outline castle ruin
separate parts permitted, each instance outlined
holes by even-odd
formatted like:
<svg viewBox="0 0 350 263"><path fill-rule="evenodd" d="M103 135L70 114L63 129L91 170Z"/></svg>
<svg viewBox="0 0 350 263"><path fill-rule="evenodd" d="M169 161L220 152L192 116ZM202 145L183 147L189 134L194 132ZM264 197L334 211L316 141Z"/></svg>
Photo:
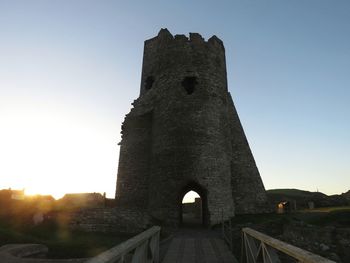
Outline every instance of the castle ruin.
<svg viewBox="0 0 350 263"><path fill-rule="evenodd" d="M233 102L227 86L225 51L222 41L214 35L207 42L198 33L190 33L189 38L184 35L173 35L166 29L161 29L157 36L145 41L140 92L139 96L133 103L133 108L126 116L123 124L116 192L116 198L118 206L147 212L153 220L166 224L177 225L181 224L181 202L184 195L190 190L194 190L200 195L203 205L203 224L208 225L218 223L223 215L226 219L236 214L259 213L266 211L266 199L265 190Z"/></svg>

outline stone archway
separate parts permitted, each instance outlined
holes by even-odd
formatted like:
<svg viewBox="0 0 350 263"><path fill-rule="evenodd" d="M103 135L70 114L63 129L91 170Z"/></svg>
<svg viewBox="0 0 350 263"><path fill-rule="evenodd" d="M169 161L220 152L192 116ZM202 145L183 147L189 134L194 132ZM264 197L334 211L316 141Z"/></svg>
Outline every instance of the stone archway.
<svg viewBox="0 0 350 263"><path fill-rule="evenodd" d="M209 224L208 202L207 197L207 190L203 187L197 183L193 181L191 181L182 188L179 194L178 202L179 218L179 226L183 225L184 221L183 214L183 206L182 202L184 197L188 192L192 191L196 192L199 196L201 200L201 221L199 225L206 226L210 225Z"/></svg>

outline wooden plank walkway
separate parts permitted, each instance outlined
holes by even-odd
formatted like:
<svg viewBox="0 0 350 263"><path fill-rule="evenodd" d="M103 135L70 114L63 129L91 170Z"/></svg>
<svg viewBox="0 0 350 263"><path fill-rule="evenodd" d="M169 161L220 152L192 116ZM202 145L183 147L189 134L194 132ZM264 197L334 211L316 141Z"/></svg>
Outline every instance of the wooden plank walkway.
<svg viewBox="0 0 350 263"><path fill-rule="evenodd" d="M174 235L174 237L170 240L165 252L161 262L166 263L234 263L238 262L232 254L229 249L225 242L219 236L213 232L209 230L204 230L198 231L190 231L192 232L184 231L180 232Z"/></svg>

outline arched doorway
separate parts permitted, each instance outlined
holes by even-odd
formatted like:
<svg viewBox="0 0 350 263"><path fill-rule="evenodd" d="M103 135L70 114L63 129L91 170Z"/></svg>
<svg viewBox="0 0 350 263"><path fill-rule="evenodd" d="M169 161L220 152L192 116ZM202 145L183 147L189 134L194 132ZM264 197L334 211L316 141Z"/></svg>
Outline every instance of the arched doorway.
<svg viewBox="0 0 350 263"><path fill-rule="evenodd" d="M200 197L197 192L193 191L188 191L183 198L182 203L182 224L185 225L191 226L196 225L201 225L202 223L202 201Z"/></svg>
<svg viewBox="0 0 350 263"><path fill-rule="evenodd" d="M198 183L192 182L185 186L182 190L180 194L179 201L179 218L181 226L205 226L208 224L207 211L207 194L205 189L203 189Z"/></svg>

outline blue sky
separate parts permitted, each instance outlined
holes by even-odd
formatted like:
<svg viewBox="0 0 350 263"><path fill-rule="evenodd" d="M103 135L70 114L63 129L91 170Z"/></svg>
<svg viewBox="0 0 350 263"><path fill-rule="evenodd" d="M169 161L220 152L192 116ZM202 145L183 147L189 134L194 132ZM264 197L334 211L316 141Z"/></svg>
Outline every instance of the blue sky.
<svg viewBox="0 0 350 263"><path fill-rule="evenodd" d="M58 197L64 192L105 192L113 197L119 154L120 127L124 117L130 110L132 101L138 97L144 40L155 36L161 28L167 28L174 34L200 33L207 39L215 33L225 44L229 88L266 188L297 188L328 193L341 193L350 189L350 109L348 103L350 99L350 5L348 1L315 0L301 1L121 1L94 0L30 1L0 0L0 163L0 188L26 188L29 193L53 193Z"/></svg>

